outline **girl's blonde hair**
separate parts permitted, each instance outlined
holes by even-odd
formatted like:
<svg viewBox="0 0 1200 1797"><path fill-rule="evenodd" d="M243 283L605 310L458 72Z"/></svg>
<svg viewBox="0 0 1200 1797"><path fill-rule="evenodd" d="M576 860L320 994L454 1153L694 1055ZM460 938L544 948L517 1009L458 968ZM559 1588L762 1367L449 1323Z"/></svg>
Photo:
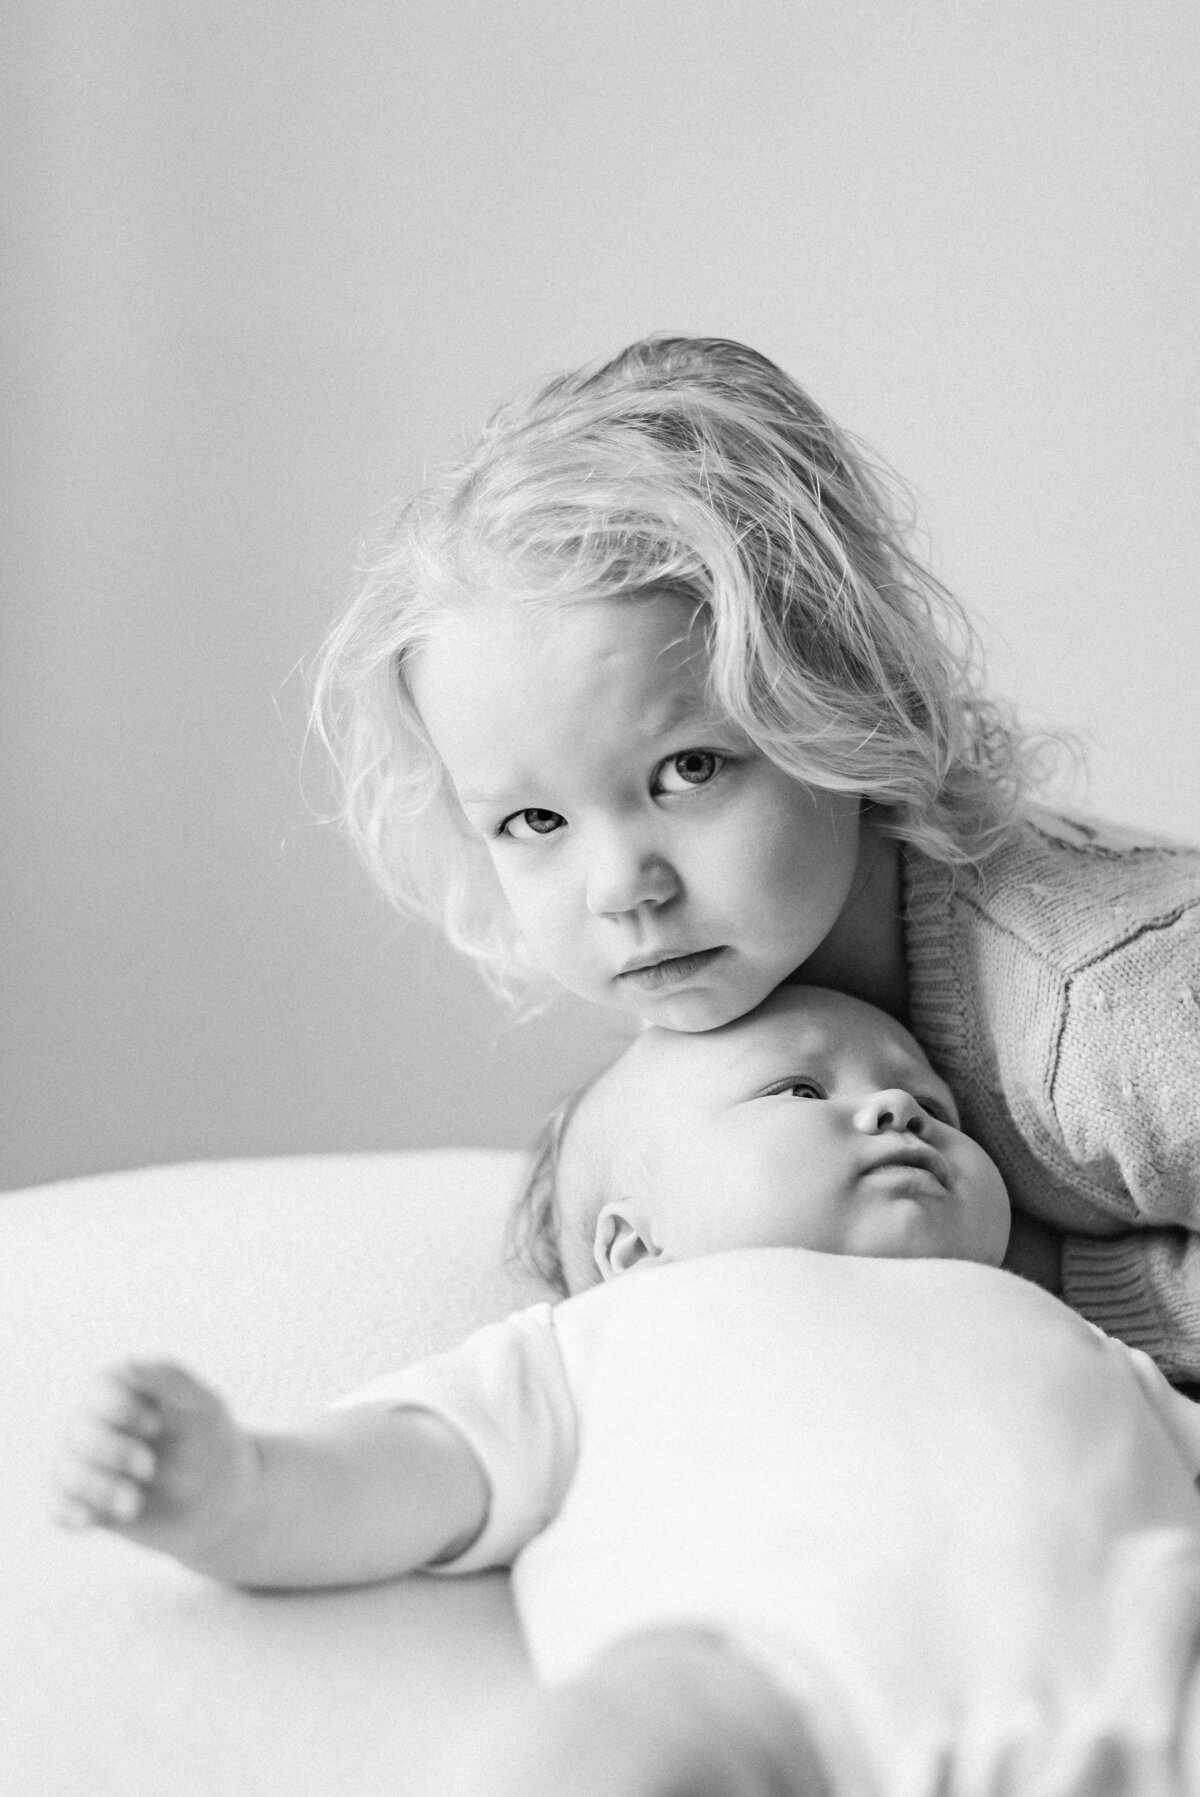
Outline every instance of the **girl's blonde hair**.
<svg viewBox="0 0 1200 1797"><path fill-rule="evenodd" d="M960 607L910 549L912 518L896 483L778 367L734 341L661 336L635 343L611 361L557 377L495 413L472 451L407 504L379 542L357 596L326 642L315 673L314 719L340 770L342 821L382 889L400 908L435 921L499 988L515 996L538 980L499 889L485 844L470 832L410 695L409 670L448 610L516 602L556 606L586 599L630 600L665 590L691 598L706 629L715 702L779 766L811 786L861 794L884 829L946 863L978 862L1013 826L1036 754L1009 718L981 693L978 643Z"/></svg>

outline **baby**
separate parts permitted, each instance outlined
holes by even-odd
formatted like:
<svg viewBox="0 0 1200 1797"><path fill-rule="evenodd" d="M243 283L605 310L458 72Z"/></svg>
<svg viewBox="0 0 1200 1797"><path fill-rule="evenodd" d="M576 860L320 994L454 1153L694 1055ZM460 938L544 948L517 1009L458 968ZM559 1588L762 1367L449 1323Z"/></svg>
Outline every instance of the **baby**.
<svg viewBox="0 0 1200 1797"><path fill-rule="evenodd" d="M290 1434L247 1433L213 1392L179 1367L131 1363L106 1374L74 1425L60 1493L61 1521L106 1526L211 1576L252 1587L332 1584L513 1565L516 1602L543 1690L489 1731L455 1788L515 1797L750 1797L791 1794L987 1797L1200 1790L1200 1500L1200 1413L1142 1356L1105 1337L1037 1286L1000 1271L1010 1222L1005 1188L988 1155L959 1129L954 1099L912 1038L888 1016L845 995L786 985L757 1010L709 1033L646 1030L573 1109L549 1162L533 1222L552 1231L571 1295L479 1331L457 1349L372 1383L315 1424Z"/></svg>

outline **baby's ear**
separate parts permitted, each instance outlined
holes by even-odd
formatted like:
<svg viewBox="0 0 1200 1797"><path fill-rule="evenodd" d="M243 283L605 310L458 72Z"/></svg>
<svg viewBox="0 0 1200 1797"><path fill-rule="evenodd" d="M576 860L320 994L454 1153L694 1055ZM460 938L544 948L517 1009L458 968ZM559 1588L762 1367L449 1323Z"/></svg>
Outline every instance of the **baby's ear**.
<svg viewBox="0 0 1200 1797"><path fill-rule="evenodd" d="M625 1204L617 1202L605 1205L597 1218L593 1247L594 1259L603 1279L608 1280L659 1258L661 1251L648 1234L644 1234Z"/></svg>

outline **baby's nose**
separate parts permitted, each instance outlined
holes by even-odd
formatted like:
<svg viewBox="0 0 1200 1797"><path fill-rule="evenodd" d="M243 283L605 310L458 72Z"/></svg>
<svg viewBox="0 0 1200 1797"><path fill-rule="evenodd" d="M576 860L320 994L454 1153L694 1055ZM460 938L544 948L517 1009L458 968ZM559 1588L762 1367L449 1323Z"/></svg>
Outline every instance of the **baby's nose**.
<svg viewBox="0 0 1200 1797"><path fill-rule="evenodd" d="M916 1099L902 1089L889 1089L874 1094L860 1106L855 1115L855 1125L865 1133L878 1133L884 1130L912 1133L919 1136L925 1133L929 1119Z"/></svg>

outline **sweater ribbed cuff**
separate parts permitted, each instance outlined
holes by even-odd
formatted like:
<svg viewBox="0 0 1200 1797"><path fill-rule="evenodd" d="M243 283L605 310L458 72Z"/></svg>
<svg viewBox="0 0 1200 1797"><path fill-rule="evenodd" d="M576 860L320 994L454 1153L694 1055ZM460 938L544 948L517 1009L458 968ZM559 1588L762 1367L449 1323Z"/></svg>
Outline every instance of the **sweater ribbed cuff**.
<svg viewBox="0 0 1200 1797"><path fill-rule="evenodd" d="M1181 1359L1182 1340L1177 1321L1171 1325L1155 1298L1150 1263L1155 1253L1157 1231L1146 1231L1105 1238L1065 1236L1062 1251L1063 1298L1074 1309L1107 1332L1148 1353L1169 1377L1200 1379L1200 1360L1194 1347ZM1187 1337L1194 1345L1198 1334L1190 1330Z"/></svg>

